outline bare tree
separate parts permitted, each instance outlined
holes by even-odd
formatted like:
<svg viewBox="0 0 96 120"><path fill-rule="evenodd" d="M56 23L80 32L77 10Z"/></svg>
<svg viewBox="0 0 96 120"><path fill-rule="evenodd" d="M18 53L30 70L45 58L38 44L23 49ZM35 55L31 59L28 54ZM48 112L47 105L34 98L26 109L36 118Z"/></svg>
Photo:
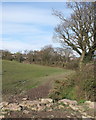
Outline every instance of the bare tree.
<svg viewBox="0 0 96 120"><path fill-rule="evenodd" d="M46 62L44 63L50 63L51 62L53 57L54 49L52 46L53 45L46 45L48 46L44 46L41 50L42 54L42 60Z"/></svg>
<svg viewBox="0 0 96 120"><path fill-rule="evenodd" d="M69 62L71 56L72 58L74 56L73 52L71 48L56 48L57 53L60 54L63 59L63 62Z"/></svg>
<svg viewBox="0 0 96 120"><path fill-rule="evenodd" d="M53 12L54 15L58 17L61 21L61 22L55 29L55 31L54 38L59 40L59 42L63 44L65 47L65 45L69 46L81 56L80 59L80 64L82 64L83 60L86 58L91 60L93 54L96 48L96 44L94 34L95 36L96 30L96 28L94 24L94 19L96 14L94 14L94 7L93 3L85 2L78 2L74 3L67 3L67 6L73 10L72 15L71 13L70 18L65 18L63 13L62 12L54 11Z"/></svg>

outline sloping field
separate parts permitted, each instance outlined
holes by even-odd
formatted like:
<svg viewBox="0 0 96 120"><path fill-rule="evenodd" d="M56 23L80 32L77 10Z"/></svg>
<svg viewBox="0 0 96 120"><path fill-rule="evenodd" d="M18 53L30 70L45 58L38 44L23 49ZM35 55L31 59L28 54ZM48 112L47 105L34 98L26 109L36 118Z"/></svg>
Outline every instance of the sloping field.
<svg viewBox="0 0 96 120"><path fill-rule="evenodd" d="M60 79L60 74L63 77L62 75L64 74L68 74L73 71L67 70L65 70L61 68L44 66L33 64L27 64L19 63L15 61L11 61L3 60L2 63L2 69L3 67L2 76L2 82L3 84L2 89L4 94L13 93L19 93L21 91L30 89L40 85L45 82L48 82L48 80L52 80L58 78L56 79Z"/></svg>

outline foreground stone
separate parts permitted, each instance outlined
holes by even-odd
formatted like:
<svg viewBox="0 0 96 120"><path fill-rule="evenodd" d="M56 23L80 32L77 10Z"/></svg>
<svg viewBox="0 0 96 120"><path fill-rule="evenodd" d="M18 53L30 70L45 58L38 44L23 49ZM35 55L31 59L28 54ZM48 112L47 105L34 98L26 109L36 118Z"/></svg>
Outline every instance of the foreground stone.
<svg viewBox="0 0 96 120"><path fill-rule="evenodd" d="M44 104L52 103L54 101L50 98L44 98L46 99L41 99L41 103L46 103Z"/></svg>
<svg viewBox="0 0 96 120"><path fill-rule="evenodd" d="M13 103L9 104L2 108L3 111L9 110L12 111L20 111L21 109L21 107L16 103Z"/></svg>
<svg viewBox="0 0 96 120"><path fill-rule="evenodd" d="M28 110L24 110L23 113L25 114L29 114L29 111Z"/></svg>
<svg viewBox="0 0 96 120"><path fill-rule="evenodd" d="M76 111L80 110L79 109L77 105L73 106L74 105L69 105L71 108L72 109Z"/></svg>
<svg viewBox="0 0 96 120"><path fill-rule="evenodd" d="M24 101L28 100L28 98L22 98L23 102Z"/></svg>
<svg viewBox="0 0 96 120"><path fill-rule="evenodd" d="M4 115L0 115L0 119L4 118Z"/></svg>
<svg viewBox="0 0 96 120"><path fill-rule="evenodd" d="M85 103L89 108L96 109L96 103L95 102L87 101Z"/></svg>
<svg viewBox="0 0 96 120"><path fill-rule="evenodd" d="M77 101L73 100L65 99L61 99L63 100L59 100L58 103L62 103L66 105L75 105L73 106L77 105Z"/></svg>
<svg viewBox="0 0 96 120"><path fill-rule="evenodd" d="M44 111L48 112L46 111L50 112L56 110L54 111L63 110L72 110L74 114L74 111L80 113L83 117L87 118L88 116L85 109L85 106L89 108L87 109L92 108L94 108L94 102L88 101L87 101L80 106L81 105L78 105L77 101L73 100L65 99L60 100L57 102L53 102L53 100L49 98L44 98L31 101L24 98L20 103L12 103L4 102L0 103L1 113L2 113L1 115L7 114L10 113L10 111L15 111L13 112L17 111L15 112L19 111L17 112L21 111L24 114L29 114L29 111L38 112ZM3 115L2 117L4 117ZM6 112L7 110L7 113ZM91 117L92 119L92 116Z"/></svg>
<svg viewBox="0 0 96 120"><path fill-rule="evenodd" d="M1 102L0 105L0 110L2 107L6 107L8 104L8 102Z"/></svg>

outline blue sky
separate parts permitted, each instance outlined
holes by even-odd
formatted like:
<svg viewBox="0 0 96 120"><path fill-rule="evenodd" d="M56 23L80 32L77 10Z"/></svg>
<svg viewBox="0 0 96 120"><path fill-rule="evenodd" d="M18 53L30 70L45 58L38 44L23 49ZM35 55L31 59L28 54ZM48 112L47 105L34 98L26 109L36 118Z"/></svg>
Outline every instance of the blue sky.
<svg viewBox="0 0 96 120"><path fill-rule="evenodd" d="M12 52L22 51L27 49L28 50L39 50L46 45L48 45L52 44L54 48L59 46L59 44L53 41L52 38L54 30L54 27L59 23L60 23L59 19L52 15L52 9L57 9L55 10L63 11L64 15L67 17L70 15L71 11L66 7L66 3L64 2L61 3L57 2L27 2L13 2L15 3L9 2L3 2L2 5L2 21L1 20L2 24L2 32L0 32L0 38L1 36L3 40L3 44L2 48L5 49L6 49Z"/></svg>

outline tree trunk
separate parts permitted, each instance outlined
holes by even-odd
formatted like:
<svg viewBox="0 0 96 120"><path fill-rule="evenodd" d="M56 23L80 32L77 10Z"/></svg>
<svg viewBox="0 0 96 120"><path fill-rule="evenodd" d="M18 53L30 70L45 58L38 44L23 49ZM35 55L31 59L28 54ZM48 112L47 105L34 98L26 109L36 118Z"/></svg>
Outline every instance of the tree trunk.
<svg viewBox="0 0 96 120"><path fill-rule="evenodd" d="M80 56L79 68L81 72L83 64L83 63L85 56L85 51L82 51L81 58Z"/></svg>

